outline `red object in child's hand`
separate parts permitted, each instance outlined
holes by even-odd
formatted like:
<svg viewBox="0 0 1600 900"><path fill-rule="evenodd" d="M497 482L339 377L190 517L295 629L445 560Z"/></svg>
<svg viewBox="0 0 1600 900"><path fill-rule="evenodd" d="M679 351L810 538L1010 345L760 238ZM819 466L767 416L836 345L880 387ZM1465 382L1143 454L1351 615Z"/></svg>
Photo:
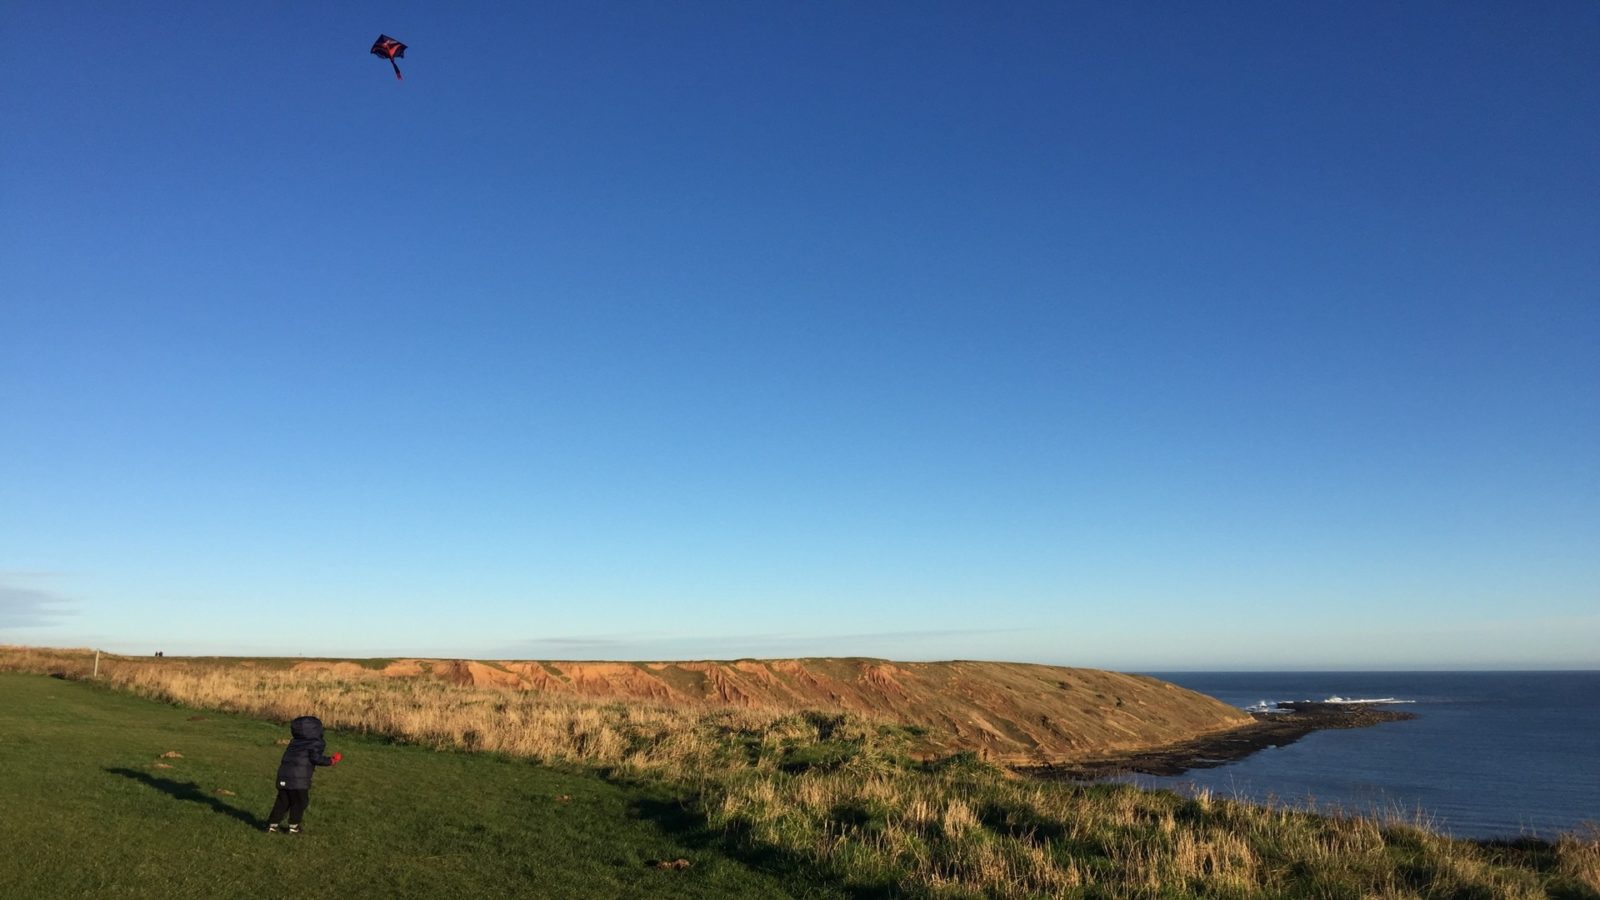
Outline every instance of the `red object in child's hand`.
<svg viewBox="0 0 1600 900"><path fill-rule="evenodd" d="M338 752L334 752L331 757L333 763L336 764L340 762L343 758L342 753Z"/></svg>

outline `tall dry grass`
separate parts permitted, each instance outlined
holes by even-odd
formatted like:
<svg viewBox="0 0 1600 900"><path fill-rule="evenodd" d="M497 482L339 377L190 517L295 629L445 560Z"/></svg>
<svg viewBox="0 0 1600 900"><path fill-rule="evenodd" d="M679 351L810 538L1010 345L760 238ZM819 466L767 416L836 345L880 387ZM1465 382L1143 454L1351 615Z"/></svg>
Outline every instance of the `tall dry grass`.
<svg viewBox="0 0 1600 900"><path fill-rule="evenodd" d="M1600 824L1591 823L1579 833L1564 835L1558 839L1555 845L1558 871L1573 882L1589 886L1600 897Z"/></svg>
<svg viewBox="0 0 1600 900"><path fill-rule="evenodd" d="M100 682L152 699L279 720L313 712L333 729L373 733L444 749L488 751L672 782L692 797L708 823L736 840L825 867L853 886L927 897L1489 897L1600 896L1600 830L1518 848L1451 840L1404 814L1381 819L1246 804L1205 794L1189 798L1119 786L1078 786L1017 779L965 755L929 765L909 761L905 733L886 723L843 714L789 710L676 710L631 703L601 703L353 670L336 675L264 666L103 657ZM0 669L87 677L92 663L88 652L0 648Z"/></svg>
<svg viewBox="0 0 1600 900"><path fill-rule="evenodd" d="M329 728L385 736L440 749L496 752L551 763L571 763L671 778L687 778L703 771L726 768L734 754L757 763L772 761L778 748L818 740L820 717L797 710L733 708L688 710L641 704L564 698L503 688L463 686L427 677L399 678L351 666L339 672L102 655L99 680L112 687L154 700L281 721L315 713ZM0 647L0 669L87 678L93 667L92 651L63 651ZM843 728L868 741L875 728L860 717L827 716L832 732Z"/></svg>

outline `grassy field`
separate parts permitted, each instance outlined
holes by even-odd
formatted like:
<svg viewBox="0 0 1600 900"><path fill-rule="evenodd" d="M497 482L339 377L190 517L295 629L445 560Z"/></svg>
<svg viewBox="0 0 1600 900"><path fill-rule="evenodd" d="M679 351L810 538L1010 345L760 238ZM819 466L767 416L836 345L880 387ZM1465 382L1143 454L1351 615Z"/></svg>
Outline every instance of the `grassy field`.
<svg viewBox="0 0 1600 900"><path fill-rule="evenodd" d="M1600 898L1600 832L1498 845L1452 840L1419 823L1266 807L1205 795L1190 798L1118 785L1085 786L1018 778L967 754L924 763L907 757L904 728L843 713L772 709L669 710L643 704L555 701L527 692L353 673L292 672L212 663L172 665L117 658L90 684L92 658L81 652L0 648L1 673L0 691L0 846L22 850L0 862L0 885L22 896L225 896L322 878L330 889L361 896L836 896L1142 898ZM321 715L348 763L319 775L303 847L251 828L269 802L283 721L309 710ZM658 871L651 860L689 858L687 871Z"/></svg>
<svg viewBox="0 0 1600 900"><path fill-rule="evenodd" d="M568 771L482 754L442 752L333 732L329 744L347 755L342 765L317 772L305 836L265 835L263 818L271 805L283 727L235 715L194 712L85 684L33 675L0 674L0 892L9 897L256 897L267 895L394 897L840 897L848 893L767 853L758 868L726 851L721 833L708 832L683 806L683 799L665 786L615 783L590 772ZM661 870L651 861L690 859L687 870Z"/></svg>

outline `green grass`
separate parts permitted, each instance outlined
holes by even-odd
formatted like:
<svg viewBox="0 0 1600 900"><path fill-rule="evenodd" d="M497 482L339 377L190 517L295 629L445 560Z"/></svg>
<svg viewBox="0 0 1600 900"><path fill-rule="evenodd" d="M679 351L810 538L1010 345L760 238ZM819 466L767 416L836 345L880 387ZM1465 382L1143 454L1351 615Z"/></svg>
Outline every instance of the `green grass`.
<svg viewBox="0 0 1600 900"><path fill-rule="evenodd" d="M267 891L361 896L678 897L749 896L1009 898L1471 898L1600 900L1600 829L1562 838L1481 844L1449 839L1409 820L1349 818L1115 785L1083 786L1012 778L971 752L920 763L907 756L906 730L835 712L665 714L625 703L544 706L513 693L425 682L157 665L81 682L0 673L0 897L228 897ZM169 704L140 695L286 717L311 711L428 746L334 731L329 740L348 762L318 775L306 837L265 836L257 819L270 803L283 725ZM87 677L88 656L10 649L0 668ZM430 747L474 747L479 728L540 739L521 745L522 759ZM682 857L693 861L688 872L660 871L649 862ZM604 753L562 755L599 735ZM159 770L160 753L184 753Z"/></svg>
<svg viewBox="0 0 1600 900"><path fill-rule="evenodd" d="M331 732L328 744L347 756L341 766L317 771L304 836L266 835L262 830L286 727L243 717L174 707L80 683L30 675L0 673L0 894L17 897L254 897L286 893L314 896L453 897L843 897L851 891L780 855L744 856L685 807L685 800L663 785L619 783L592 772L562 770L480 754L443 752ZM652 868L652 860L690 859L687 871ZM166 751L179 751L183 758L161 759Z"/></svg>

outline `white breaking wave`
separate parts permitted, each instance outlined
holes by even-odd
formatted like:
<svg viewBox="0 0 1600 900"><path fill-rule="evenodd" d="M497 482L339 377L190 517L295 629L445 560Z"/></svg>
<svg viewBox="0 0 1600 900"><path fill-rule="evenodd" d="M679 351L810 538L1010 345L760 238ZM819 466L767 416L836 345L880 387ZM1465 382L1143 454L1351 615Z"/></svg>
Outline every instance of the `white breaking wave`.
<svg viewBox="0 0 1600 900"><path fill-rule="evenodd" d="M1259 713L1283 713L1291 711L1284 704L1297 703L1319 703L1337 705L1362 705L1413 704L1418 701L1393 697L1377 698L1346 698L1338 696L1331 696L1321 701L1304 700L1300 701L1269 701L1264 699L1243 709L1248 712Z"/></svg>

